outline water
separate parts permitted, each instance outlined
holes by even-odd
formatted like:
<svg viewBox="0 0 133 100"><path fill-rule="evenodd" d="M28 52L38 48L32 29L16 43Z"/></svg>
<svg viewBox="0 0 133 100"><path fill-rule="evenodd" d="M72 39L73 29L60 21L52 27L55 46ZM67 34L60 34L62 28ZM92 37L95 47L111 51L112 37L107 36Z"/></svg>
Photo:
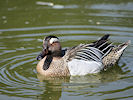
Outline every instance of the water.
<svg viewBox="0 0 133 100"><path fill-rule="evenodd" d="M62 47L71 47L79 44L80 43L89 43L93 41L107 33L111 35L110 40L118 44L130 40L133 42L133 1L131 0L79 0L61 0L51 1L43 2L45 1L25 0L16 0L12 1L6 0L1 0L0 3L0 96L1 100L66 100L81 100L114 99L133 100L133 51L133 47L132 43L125 51L124 54L119 62L119 64L110 69L106 72L101 73L97 75L92 75L72 77L54 78L45 78L37 75L36 68L38 61L36 61L36 57L41 50L42 46L42 41L45 36L53 34L59 37L62 43Z"/></svg>

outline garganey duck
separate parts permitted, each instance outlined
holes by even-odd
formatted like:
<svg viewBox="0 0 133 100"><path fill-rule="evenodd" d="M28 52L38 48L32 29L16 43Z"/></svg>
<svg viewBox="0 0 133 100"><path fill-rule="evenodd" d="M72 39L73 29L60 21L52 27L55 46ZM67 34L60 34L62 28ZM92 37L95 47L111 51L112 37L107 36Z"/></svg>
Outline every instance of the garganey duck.
<svg viewBox="0 0 133 100"><path fill-rule="evenodd" d="M36 67L37 71L40 75L47 76L68 76L85 75L89 74L98 73L102 70L104 70L116 64L119 60L127 46L130 44L130 40L124 43L117 46L115 46L111 43L108 40L109 35L107 34L103 36L103 37L96 41L92 43L88 44L79 44L79 45L68 49L62 50L61 45L59 41L59 38L55 36L47 36L43 41L43 48L42 52L38 55L37 60L40 60Z"/></svg>

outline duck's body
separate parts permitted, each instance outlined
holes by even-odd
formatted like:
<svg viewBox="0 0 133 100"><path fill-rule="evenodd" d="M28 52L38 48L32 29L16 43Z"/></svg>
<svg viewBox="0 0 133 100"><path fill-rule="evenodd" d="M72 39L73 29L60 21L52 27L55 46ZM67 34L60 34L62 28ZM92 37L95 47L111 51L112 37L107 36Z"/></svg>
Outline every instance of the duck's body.
<svg viewBox="0 0 133 100"><path fill-rule="evenodd" d="M41 58L41 59L37 66L37 72L42 75L47 76L67 76L74 75L72 76L79 75L85 75L95 73L97 73L104 69L108 68L108 66L112 66L118 61L121 56L123 52L130 42L131 41L129 41L118 46L113 46L110 42L109 44L107 38L108 40L109 35L105 35L100 39L90 44L81 44L72 48L69 48L69 49L65 51L61 49L61 46L59 41L57 37L53 36L47 36L43 42L43 50L39 56L38 55L38 59Z"/></svg>
<svg viewBox="0 0 133 100"><path fill-rule="evenodd" d="M43 66L46 59L46 57L45 57L38 63L37 68L37 72L42 75L47 76L69 76L70 75L69 70L67 64L66 65L64 59L60 57L61 58L53 58L53 60L50 65L50 67L46 70L43 69Z"/></svg>

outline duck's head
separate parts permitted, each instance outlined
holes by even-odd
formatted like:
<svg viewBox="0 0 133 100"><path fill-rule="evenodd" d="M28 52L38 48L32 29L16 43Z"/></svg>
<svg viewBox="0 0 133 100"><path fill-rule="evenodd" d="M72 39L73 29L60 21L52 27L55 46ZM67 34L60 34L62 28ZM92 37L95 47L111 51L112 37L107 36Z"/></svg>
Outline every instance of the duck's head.
<svg viewBox="0 0 133 100"><path fill-rule="evenodd" d="M43 43L43 51L45 51L47 53L53 53L61 50L61 46L58 38L55 36L49 35L51 36L46 36L48 37L44 38Z"/></svg>
<svg viewBox="0 0 133 100"><path fill-rule="evenodd" d="M59 56L61 55L61 45L59 41L59 38L55 36L51 35L46 37L45 37L43 41L43 48L42 52L38 55L37 59L38 61L41 57L41 59L45 57L46 55Z"/></svg>

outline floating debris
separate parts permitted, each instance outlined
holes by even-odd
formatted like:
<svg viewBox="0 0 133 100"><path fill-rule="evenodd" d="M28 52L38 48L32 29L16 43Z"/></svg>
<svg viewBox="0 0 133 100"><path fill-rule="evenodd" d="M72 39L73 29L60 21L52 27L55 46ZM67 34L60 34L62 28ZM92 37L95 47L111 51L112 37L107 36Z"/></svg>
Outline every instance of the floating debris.
<svg viewBox="0 0 133 100"><path fill-rule="evenodd" d="M25 21L25 24L29 24L29 21Z"/></svg>
<svg viewBox="0 0 133 100"><path fill-rule="evenodd" d="M38 5L42 5L53 6L54 4L50 2L46 2L38 1L35 3Z"/></svg>
<svg viewBox="0 0 133 100"><path fill-rule="evenodd" d="M92 22L91 18L89 21L88 19L88 22Z"/></svg>
<svg viewBox="0 0 133 100"><path fill-rule="evenodd" d="M7 22L7 20L4 20L3 23L6 24Z"/></svg>
<svg viewBox="0 0 133 100"><path fill-rule="evenodd" d="M97 25L102 24L100 22L96 22Z"/></svg>
<svg viewBox="0 0 133 100"><path fill-rule="evenodd" d="M63 9L65 7L62 5L54 5L53 8L56 9Z"/></svg>
<svg viewBox="0 0 133 100"><path fill-rule="evenodd" d="M6 19L7 17L6 16L2 16L2 19Z"/></svg>
<svg viewBox="0 0 133 100"><path fill-rule="evenodd" d="M61 9L65 7L62 5L57 5L59 4L55 5L53 5L55 4L51 2L47 2L37 1L36 4L38 5L51 6L53 7L51 8L57 9Z"/></svg>

